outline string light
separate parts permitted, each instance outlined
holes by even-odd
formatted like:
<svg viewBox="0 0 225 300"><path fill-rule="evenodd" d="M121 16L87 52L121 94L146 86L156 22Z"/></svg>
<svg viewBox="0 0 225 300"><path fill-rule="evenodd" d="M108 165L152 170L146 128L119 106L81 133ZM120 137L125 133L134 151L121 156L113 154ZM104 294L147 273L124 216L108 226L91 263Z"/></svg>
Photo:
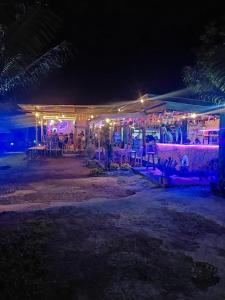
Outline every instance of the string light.
<svg viewBox="0 0 225 300"><path fill-rule="evenodd" d="M195 119L197 117L196 113L192 113L191 116L191 118Z"/></svg>
<svg viewBox="0 0 225 300"><path fill-rule="evenodd" d="M142 97L140 100L141 103L144 103L144 99Z"/></svg>
<svg viewBox="0 0 225 300"><path fill-rule="evenodd" d="M107 117L105 121L107 122L105 123L110 123L110 119L108 118Z"/></svg>
<svg viewBox="0 0 225 300"><path fill-rule="evenodd" d="M39 113L37 111L35 114L36 117L39 117Z"/></svg>

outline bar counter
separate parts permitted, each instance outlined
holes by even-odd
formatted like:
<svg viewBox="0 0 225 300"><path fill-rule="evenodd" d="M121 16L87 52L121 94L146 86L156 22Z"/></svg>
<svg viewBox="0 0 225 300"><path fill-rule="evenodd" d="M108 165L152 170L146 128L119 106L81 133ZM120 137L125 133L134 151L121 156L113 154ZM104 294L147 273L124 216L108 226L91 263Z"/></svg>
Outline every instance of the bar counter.
<svg viewBox="0 0 225 300"><path fill-rule="evenodd" d="M207 163L213 159L219 158L218 157L219 146L217 145L202 145L204 144L197 145L193 145L169 144L157 143L157 156L163 159L167 159L170 157L178 162L178 167L181 166L181 162L184 155L187 155L189 163L189 171L196 170L206 167Z"/></svg>

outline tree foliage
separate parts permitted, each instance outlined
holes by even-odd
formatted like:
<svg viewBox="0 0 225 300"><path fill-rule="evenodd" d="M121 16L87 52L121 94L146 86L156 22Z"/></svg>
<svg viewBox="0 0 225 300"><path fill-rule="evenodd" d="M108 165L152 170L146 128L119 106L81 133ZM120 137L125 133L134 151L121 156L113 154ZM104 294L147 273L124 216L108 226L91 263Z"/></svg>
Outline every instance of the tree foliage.
<svg viewBox="0 0 225 300"><path fill-rule="evenodd" d="M225 24L224 20L219 24L211 23L206 29L205 33L201 37L201 47L197 50L196 57L196 61L195 65L187 66L184 70L184 81L188 87L190 87L198 96L202 100L213 103L219 105L225 102Z"/></svg>
<svg viewBox="0 0 225 300"><path fill-rule="evenodd" d="M32 87L35 86L50 73L59 69L72 59L73 55L69 44L65 42L58 43L60 30L62 25L61 19L45 6L43 6L39 3L32 6L28 6L24 4L15 4L15 2L6 2L1 4L1 10L0 19L0 96L1 98L8 97L14 98L16 93L23 94Z"/></svg>

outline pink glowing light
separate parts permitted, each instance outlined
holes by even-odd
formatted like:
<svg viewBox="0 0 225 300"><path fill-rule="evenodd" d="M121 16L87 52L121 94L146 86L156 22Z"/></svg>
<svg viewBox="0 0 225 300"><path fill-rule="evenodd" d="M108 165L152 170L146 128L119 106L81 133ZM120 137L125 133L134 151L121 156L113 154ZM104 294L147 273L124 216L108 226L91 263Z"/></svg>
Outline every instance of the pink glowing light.
<svg viewBox="0 0 225 300"><path fill-rule="evenodd" d="M203 132L214 131L220 131L220 129L218 128L212 129L214 128L210 129L206 129L198 130Z"/></svg>
<svg viewBox="0 0 225 300"><path fill-rule="evenodd" d="M161 143L157 143L157 146L162 149L164 148L166 150L175 150L175 148L180 149L188 149L193 148L193 149L210 150L214 150L219 148L219 146L217 145L200 145L190 144L186 145L180 144L169 144Z"/></svg>

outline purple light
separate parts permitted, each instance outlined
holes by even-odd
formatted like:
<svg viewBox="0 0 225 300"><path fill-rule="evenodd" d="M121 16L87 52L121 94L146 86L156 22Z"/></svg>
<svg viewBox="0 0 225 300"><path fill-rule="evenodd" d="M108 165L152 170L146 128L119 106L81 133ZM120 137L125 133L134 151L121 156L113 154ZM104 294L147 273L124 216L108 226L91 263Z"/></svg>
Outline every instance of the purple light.
<svg viewBox="0 0 225 300"><path fill-rule="evenodd" d="M220 131L220 129L218 128L214 129L208 129L198 130L203 132L214 131Z"/></svg>
<svg viewBox="0 0 225 300"><path fill-rule="evenodd" d="M193 144L189 145L188 143L188 145L176 144L171 144L157 143L157 146L160 148L167 148L169 150L174 150L175 148L179 148L184 149L191 148L209 150L219 149L219 146L217 145L197 145Z"/></svg>

